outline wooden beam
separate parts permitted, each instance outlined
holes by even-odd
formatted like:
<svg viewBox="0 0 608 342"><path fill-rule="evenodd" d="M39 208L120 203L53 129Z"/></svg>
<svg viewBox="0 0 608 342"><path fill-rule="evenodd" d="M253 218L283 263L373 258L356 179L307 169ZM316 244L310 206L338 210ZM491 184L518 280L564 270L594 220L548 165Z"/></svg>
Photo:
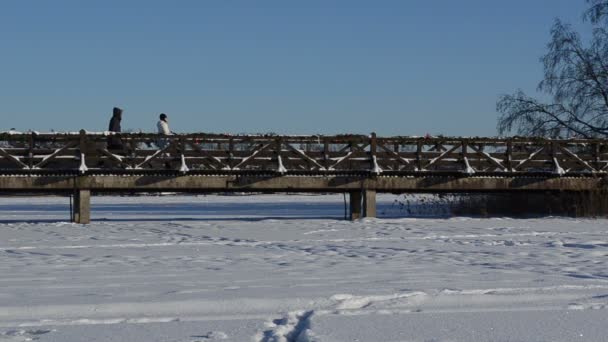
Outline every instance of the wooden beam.
<svg viewBox="0 0 608 342"><path fill-rule="evenodd" d="M444 152L439 156L431 160L422 170L426 170L429 167L433 165L444 158L448 155L453 152L461 146L460 144L456 144L450 149Z"/></svg>
<svg viewBox="0 0 608 342"><path fill-rule="evenodd" d="M55 150L54 152L49 155L44 156L42 160L32 168L37 169L38 169L42 167L47 164L60 154L66 150L70 148L78 146L78 142L74 141L72 141L60 148Z"/></svg>
<svg viewBox="0 0 608 342"><path fill-rule="evenodd" d="M268 143L266 144L259 147L259 148L252 151L251 155L245 158L233 168L237 170L244 166L253 160L256 156L258 154L269 148L272 144L273 143Z"/></svg>
<svg viewBox="0 0 608 342"><path fill-rule="evenodd" d="M19 157L14 156L5 151L3 148L0 148L0 156L1 156L11 161L19 166L23 169L29 169L28 165L27 165L20 160Z"/></svg>
<svg viewBox="0 0 608 342"><path fill-rule="evenodd" d="M507 169L505 166L496 159L490 155L486 152L482 151L471 144L471 145L468 146L475 152L479 155L487 160L492 164L497 167L502 171L506 171Z"/></svg>
<svg viewBox="0 0 608 342"><path fill-rule="evenodd" d="M545 149L545 146L542 146L532 153L525 159L521 161L514 167L513 166L513 171L515 171L524 165L528 162L532 160L534 157Z"/></svg>
<svg viewBox="0 0 608 342"><path fill-rule="evenodd" d="M590 164L583 160L573 152L562 146L558 146L559 150L571 158L575 160L580 164L592 172L597 172L597 170L590 165Z"/></svg>

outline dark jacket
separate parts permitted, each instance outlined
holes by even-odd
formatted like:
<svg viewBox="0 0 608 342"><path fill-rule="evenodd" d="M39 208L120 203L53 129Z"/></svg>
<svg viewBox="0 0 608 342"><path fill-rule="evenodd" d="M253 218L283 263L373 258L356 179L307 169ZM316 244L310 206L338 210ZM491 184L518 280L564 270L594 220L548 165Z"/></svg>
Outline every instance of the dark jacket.
<svg viewBox="0 0 608 342"><path fill-rule="evenodd" d="M122 110L119 114L115 111L113 116L110 121L108 130L111 132L115 132L120 133L121 131L121 124L120 126ZM107 145L108 149L123 149L123 144L119 137L113 136L108 136Z"/></svg>
<svg viewBox="0 0 608 342"><path fill-rule="evenodd" d="M115 116L113 116L110 121L108 130L114 132L121 132L121 124L120 126L121 119Z"/></svg>

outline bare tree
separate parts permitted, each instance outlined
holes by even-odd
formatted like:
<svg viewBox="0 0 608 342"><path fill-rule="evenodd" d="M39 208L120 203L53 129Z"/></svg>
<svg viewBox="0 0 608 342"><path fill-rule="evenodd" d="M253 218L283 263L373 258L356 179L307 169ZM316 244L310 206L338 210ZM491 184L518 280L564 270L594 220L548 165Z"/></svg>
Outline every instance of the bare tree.
<svg viewBox="0 0 608 342"><path fill-rule="evenodd" d="M584 17L587 21L588 20L594 24L596 24L608 18L608 1L602 0L587 0L587 2L591 7L585 12Z"/></svg>
<svg viewBox="0 0 608 342"><path fill-rule="evenodd" d="M579 34L557 18L552 28L550 41L547 46L548 52L541 58L544 68L544 79L538 84L538 90L551 100L547 103L526 95L520 90L510 95L502 95L497 103L497 110L500 114L498 122L498 131L502 134L513 131L523 135L561 137L575 136L588 138L595 137L608 137L608 30L608 19L608 1L587 0L591 7L585 12L584 18L592 23L593 27L592 35L588 44L582 41Z"/></svg>

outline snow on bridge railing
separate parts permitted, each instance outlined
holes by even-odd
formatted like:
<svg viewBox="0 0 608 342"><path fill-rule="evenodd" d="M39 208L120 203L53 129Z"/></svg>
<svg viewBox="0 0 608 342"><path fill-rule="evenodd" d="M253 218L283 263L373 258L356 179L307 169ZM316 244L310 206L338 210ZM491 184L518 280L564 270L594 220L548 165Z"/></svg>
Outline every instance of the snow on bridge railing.
<svg viewBox="0 0 608 342"><path fill-rule="evenodd" d="M66 171L93 172L147 170L175 170L183 173L208 172L272 171L279 174L296 173L366 172L374 175L384 174L391 175L429 173L456 173L464 175L484 174L539 173L557 175L587 175L608 172L608 139L549 139L533 137L430 137L404 136L378 137L374 134L311 135L240 134L190 133L178 134L91 132L82 130L78 132L0 132L0 168L1 172L22 171Z"/></svg>

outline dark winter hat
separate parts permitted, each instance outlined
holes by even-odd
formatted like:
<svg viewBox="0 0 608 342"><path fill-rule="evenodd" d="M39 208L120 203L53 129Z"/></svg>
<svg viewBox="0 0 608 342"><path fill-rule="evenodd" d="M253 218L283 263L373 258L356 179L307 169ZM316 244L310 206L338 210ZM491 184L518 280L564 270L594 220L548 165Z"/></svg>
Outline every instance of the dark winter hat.
<svg viewBox="0 0 608 342"><path fill-rule="evenodd" d="M160 120L165 120L167 117L167 115L163 113L161 113L160 116Z"/></svg>
<svg viewBox="0 0 608 342"><path fill-rule="evenodd" d="M118 116L122 114L123 110L121 108L115 107L113 109L113 116Z"/></svg>

